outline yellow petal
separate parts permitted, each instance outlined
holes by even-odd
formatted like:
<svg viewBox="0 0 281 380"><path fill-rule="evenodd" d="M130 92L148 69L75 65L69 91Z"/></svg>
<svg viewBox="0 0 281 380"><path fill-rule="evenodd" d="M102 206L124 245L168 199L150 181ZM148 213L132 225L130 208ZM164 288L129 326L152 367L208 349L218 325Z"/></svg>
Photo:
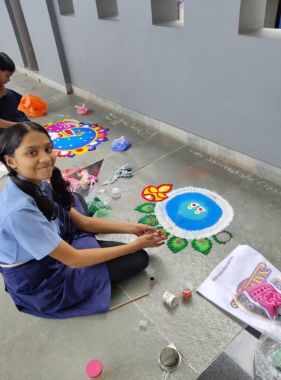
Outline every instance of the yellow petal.
<svg viewBox="0 0 281 380"><path fill-rule="evenodd" d="M161 192L165 193L170 191L172 189L172 185L166 184L162 185L161 185L158 187L158 191Z"/></svg>
<svg viewBox="0 0 281 380"><path fill-rule="evenodd" d="M158 193L158 195L157 193L158 197L163 199L166 198L166 195L162 193Z"/></svg>
<svg viewBox="0 0 281 380"><path fill-rule="evenodd" d="M154 193L158 192L158 188L154 186L150 186L149 189L150 192Z"/></svg>

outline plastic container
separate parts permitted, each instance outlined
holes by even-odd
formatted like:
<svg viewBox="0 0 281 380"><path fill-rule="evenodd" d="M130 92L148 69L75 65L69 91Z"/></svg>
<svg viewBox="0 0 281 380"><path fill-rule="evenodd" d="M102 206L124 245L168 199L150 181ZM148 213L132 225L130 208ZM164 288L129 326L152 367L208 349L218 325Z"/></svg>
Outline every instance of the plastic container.
<svg viewBox="0 0 281 380"><path fill-rule="evenodd" d="M261 335L255 354L254 361L254 380L281 380L281 325L280 321L273 321L271 326L269 330L265 333Z"/></svg>
<svg viewBox="0 0 281 380"><path fill-rule="evenodd" d="M92 215L99 216L95 214L101 210L105 210L109 208L108 203L105 203L104 201L97 197L93 197L95 198L88 202L88 208L90 216L94 216Z"/></svg>
<svg viewBox="0 0 281 380"><path fill-rule="evenodd" d="M173 372L180 366L181 362L181 355L173 343L170 343L169 345L163 348L159 354L158 359L158 363L164 372L162 379L164 379L162 380L168 379L170 373Z"/></svg>
<svg viewBox="0 0 281 380"><path fill-rule="evenodd" d="M167 291L163 294L162 298L164 303L165 304L171 308L175 308L179 303L179 298L168 291Z"/></svg>
<svg viewBox="0 0 281 380"><path fill-rule="evenodd" d="M112 187L111 193L111 197L114 199L120 198L121 196L121 190L119 188L115 187L113 189Z"/></svg>
<svg viewBox="0 0 281 380"><path fill-rule="evenodd" d="M186 301L187 300L192 296L192 291L188 290L182 290L182 299Z"/></svg>
<svg viewBox="0 0 281 380"><path fill-rule="evenodd" d="M89 379L98 380L104 380L103 367L103 363L99 360L95 359L88 361L86 368L86 373L89 378Z"/></svg>
<svg viewBox="0 0 281 380"><path fill-rule="evenodd" d="M156 279L155 281L155 277L151 276L149 279L149 287L151 288L155 285Z"/></svg>
<svg viewBox="0 0 281 380"><path fill-rule="evenodd" d="M92 113L92 109L84 104L83 105L79 105L75 106L77 114L83 115L87 115L91 113Z"/></svg>

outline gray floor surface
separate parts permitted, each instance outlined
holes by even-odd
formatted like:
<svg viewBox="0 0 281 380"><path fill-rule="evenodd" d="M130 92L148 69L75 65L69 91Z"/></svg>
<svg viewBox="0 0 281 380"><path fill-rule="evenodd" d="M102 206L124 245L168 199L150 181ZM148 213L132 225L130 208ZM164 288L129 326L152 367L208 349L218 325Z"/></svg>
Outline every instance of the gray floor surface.
<svg viewBox="0 0 281 380"><path fill-rule="evenodd" d="M57 158L57 164L61 169L87 165L100 159L104 159L100 177L100 183L109 177L122 165L128 163L133 167L134 175L132 179L120 179L113 185L106 186L106 192L109 196L111 188L117 186L122 190L122 198L111 202L112 214L115 218L137 221L142 215L134 210L137 205L144 203L140 193L145 186L171 182L175 188L194 186L206 188L222 195L234 208L234 219L228 229L234 236L227 245L215 245L207 257L190 248L182 253L174 254L165 246L150 251L151 261L147 271L123 283L113 291L112 304L134 297L148 290L149 277L153 275L157 281L148 297L106 314L63 320L45 320L22 314L17 311L1 282L0 293L0 380L15 380L20 378L27 380L71 380L86 379L84 368L90 358L100 358L105 366L105 378L113 380L161 380L162 372L157 363L158 352L169 342L173 342L183 355L183 362L179 369L170 375L171 379L232 379L223 375L222 367L227 370L230 361L234 362L233 372L241 370L245 379L252 378L252 360L256 340L251 340L243 324L223 312L195 292L189 302L182 303L174 310L169 310L162 304L162 295L166 289L179 295L181 282L188 280L196 287L200 285L216 265L239 244L248 244L260 252L277 267L281 270L280 235L281 215L281 189L240 169L216 160L204 153L115 113L86 101L93 109L93 113L86 117L76 115L75 105L86 102L76 96L63 94L21 74L15 74L9 86L23 94L36 93L49 103L48 114L35 120L42 124L62 118L69 117L84 121L96 122L109 129L109 141L100 145L95 151L71 158ZM123 135L132 142L132 148L126 152L114 153L111 149L111 141ZM146 331L139 329L139 321L144 319L149 322ZM116 240L128 241L129 236L107 236ZM0 189L4 186L6 179L1 178ZM252 355L244 356L250 351ZM214 368L218 369L214 376Z"/></svg>

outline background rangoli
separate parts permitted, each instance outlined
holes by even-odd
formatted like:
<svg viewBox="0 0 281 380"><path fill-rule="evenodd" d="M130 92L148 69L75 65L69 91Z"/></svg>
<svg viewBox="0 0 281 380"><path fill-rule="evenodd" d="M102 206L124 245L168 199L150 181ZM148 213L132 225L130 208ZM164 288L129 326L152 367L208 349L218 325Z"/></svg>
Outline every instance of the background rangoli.
<svg viewBox="0 0 281 380"><path fill-rule="evenodd" d="M45 126L52 140L54 151L58 157L73 157L78 154L82 154L91 151L95 150L97 146L103 142L107 141L107 131L109 130L97 124L91 123L85 123L72 119L64 119L49 123Z"/></svg>
<svg viewBox="0 0 281 380"><path fill-rule="evenodd" d="M168 237L167 244L170 250L174 253L180 252L189 245L195 250L205 255L210 252L214 243L221 244L225 244L232 239L232 234L224 229L229 225L233 218L233 210L229 203L219 195L206 189L191 187L185 187L170 192L167 199L157 203L151 202L144 203L138 206L135 210L145 214L138 222L155 227L160 230Z"/></svg>

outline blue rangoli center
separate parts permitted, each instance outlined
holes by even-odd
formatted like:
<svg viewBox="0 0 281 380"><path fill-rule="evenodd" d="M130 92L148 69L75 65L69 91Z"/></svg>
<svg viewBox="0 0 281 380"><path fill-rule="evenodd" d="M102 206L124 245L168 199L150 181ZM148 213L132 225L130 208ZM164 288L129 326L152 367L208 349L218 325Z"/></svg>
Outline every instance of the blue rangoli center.
<svg viewBox="0 0 281 380"><path fill-rule="evenodd" d="M52 141L54 149L59 150L72 150L81 148L89 144L96 139L97 135L96 131L94 129L85 127L75 128L70 130L66 130L68 132L66 135L65 130L60 132L57 135Z"/></svg>
<svg viewBox="0 0 281 380"><path fill-rule="evenodd" d="M189 231L196 231L205 229L211 227L217 223L223 214L223 211L219 205L215 201L201 193L193 192L182 193L171 198L167 201L165 206L167 214L174 224L183 229Z"/></svg>

